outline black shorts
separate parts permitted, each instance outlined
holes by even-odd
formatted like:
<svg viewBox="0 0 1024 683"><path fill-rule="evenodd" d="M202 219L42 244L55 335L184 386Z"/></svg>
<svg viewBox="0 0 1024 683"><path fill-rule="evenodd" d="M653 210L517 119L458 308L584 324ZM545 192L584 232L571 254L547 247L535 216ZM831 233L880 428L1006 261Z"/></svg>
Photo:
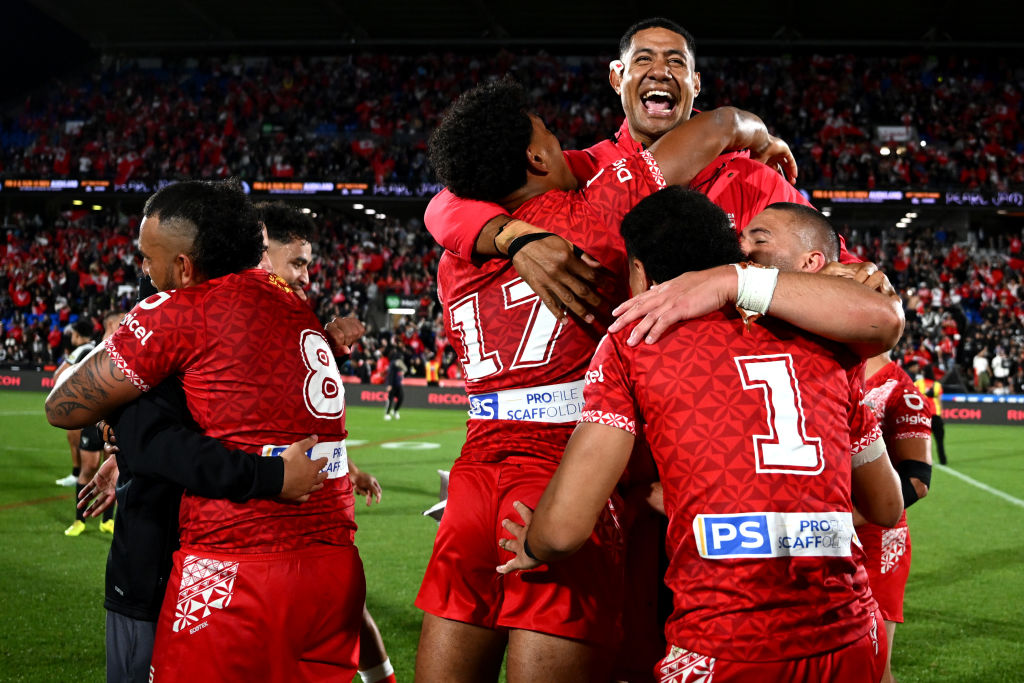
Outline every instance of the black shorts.
<svg viewBox="0 0 1024 683"><path fill-rule="evenodd" d="M102 451L103 441L99 429L94 425L82 429L79 446L81 450L93 452L98 451Z"/></svg>

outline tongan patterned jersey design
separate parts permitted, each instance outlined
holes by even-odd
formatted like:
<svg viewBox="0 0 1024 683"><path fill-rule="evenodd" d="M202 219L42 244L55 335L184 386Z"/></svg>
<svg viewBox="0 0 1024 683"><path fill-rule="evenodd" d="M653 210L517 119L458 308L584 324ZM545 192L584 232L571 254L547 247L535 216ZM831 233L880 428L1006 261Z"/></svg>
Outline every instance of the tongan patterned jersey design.
<svg viewBox="0 0 1024 683"><path fill-rule="evenodd" d="M587 420L619 427L612 414L643 429L660 473L670 520L666 543L671 563L665 580L675 594L675 609L666 627L669 643L706 656L738 661L769 661L798 658L825 652L857 640L871 628L874 610L864 569L851 555L852 519L850 504L851 443L873 446L882 436L870 412L860 405L859 361L844 348L800 332L780 321L762 317L747 330L735 311L724 309L673 328L655 345L626 346L629 330L604 338L593 358L585 391Z"/></svg>
<svg viewBox="0 0 1024 683"><path fill-rule="evenodd" d="M866 379L864 403L873 413L880 423L886 443L892 444L899 440L913 438L930 438L933 403L921 395L906 372L894 362L890 362ZM909 575L911 558L911 543L905 510L895 528L888 528L869 523L859 526L856 530L864 548L865 560L872 587L886 620L902 622L904 589Z"/></svg>
<svg viewBox="0 0 1024 683"><path fill-rule="evenodd" d="M513 388L535 387L581 381L605 325L587 325L572 316L560 324L506 260L492 259L477 267L446 252L441 259L438 272L439 292L447 334L464 367L467 394L481 395ZM656 162L648 152L616 161L598 172L584 189L570 192L550 191L527 202L514 212L515 217L550 230L583 249L610 271L601 296L613 306L628 297L625 247L618 230L622 217L639 201L665 185ZM506 452L525 453L558 460L575 422L557 424L474 418L468 423L467 440L462 457L480 460L497 460Z"/></svg>
<svg viewBox="0 0 1024 683"><path fill-rule="evenodd" d="M315 315L273 275L256 269L222 277L197 286L159 293L139 303L105 345L112 359L139 388L144 390L173 375L182 379L190 413L205 433L232 447L259 454L264 445L286 445L316 433L321 443L345 439L343 386L332 354ZM207 499L185 492L180 509L181 542L185 547L242 552L277 552L315 544L350 545L355 531L352 490L347 476L331 479L305 503L298 505L269 500L253 500L246 503Z"/></svg>

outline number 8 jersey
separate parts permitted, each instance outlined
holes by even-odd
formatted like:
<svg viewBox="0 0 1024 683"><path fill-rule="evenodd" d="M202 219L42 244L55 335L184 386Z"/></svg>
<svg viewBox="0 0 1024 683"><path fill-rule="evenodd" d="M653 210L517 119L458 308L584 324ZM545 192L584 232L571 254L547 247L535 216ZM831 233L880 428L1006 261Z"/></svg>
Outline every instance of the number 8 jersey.
<svg viewBox="0 0 1024 683"><path fill-rule="evenodd" d="M447 335L463 366L470 403L466 446L461 457L481 461L497 461L509 452L528 454L559 461L565 444L582 411L582 382L590 358L605 329L605 322L588 325L571 315L559 323L506 259L491 259L477 266L445 252L439 264L438 285ZM608 272L600 293L610 309L628 297L626 250L618 229L623 216L639 201L666 185L652 154L643 153L619 160L599 171L583 189L567 192L551 190L520 205L513 216L561 236L600 262Z"/></svg>
<svg viewBox="0 0 1024 683"><path fill-rule="evenodd" d="M338 368L316 317L289 289L281 279L263 270L252 269L218 278L196 286L156 294L136 305L105 345L110 357L138 389L146 391L172 375L181 378L191 415L204 433L229 446L254 453L276 454L280 447L314 434L319 435L318 453L329 455L329 476L323 489L313 494L308 502L296 505L266 499L242 503L204 498L187 491L180 503L181 545L199 549L251 552L280 552L314 544L351 545L355 529L352 490L344 463L345 411L343 388ZM326 453L333 443L340 457Z"/></svg>

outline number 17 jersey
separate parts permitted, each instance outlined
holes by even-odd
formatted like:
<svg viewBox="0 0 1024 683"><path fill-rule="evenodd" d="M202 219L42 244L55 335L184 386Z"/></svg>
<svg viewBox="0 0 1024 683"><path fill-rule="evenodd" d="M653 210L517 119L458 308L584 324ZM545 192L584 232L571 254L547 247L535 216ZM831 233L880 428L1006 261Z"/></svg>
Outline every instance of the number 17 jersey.
<svg viewBox="0 0 1024 683"><path fill-rule="evenodd" d="M447 335L463 366L471 407L463 458L482 461L498 461L509 451L558 461L582 409L582 381L590 359L606 327L605 321L588 325L571 315L559 323L506 259L492 259L475 266L446 252L439 263L438 287ZM514 212L513 216L563 237L600 262L608 272L599 293L612 307L628 297L626 253L619 229L623 216L640 200L665 186L661 171L650 152L618 160L597 173L584 188L574 191L550 191L527 201Z"/></svg>

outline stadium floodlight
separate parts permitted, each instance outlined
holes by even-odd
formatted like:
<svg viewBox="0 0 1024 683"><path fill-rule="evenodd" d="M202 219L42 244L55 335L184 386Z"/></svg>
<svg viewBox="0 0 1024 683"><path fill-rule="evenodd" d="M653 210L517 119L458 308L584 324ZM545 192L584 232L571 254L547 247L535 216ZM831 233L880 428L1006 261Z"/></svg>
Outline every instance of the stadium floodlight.
<svg viewBox="0 0 1024 683"><path fill-rule="evenodd" d="M821 211L822 215L826 217L832 216L831 215L831 208L829 207L824 207Z"/></svg>
<svg viewBox="0 0 1024 683"><path fill-rule="evenodd" d="M892 153L891 152L890 148L887 146L882 146L880 149L880 154L883 156L888 156Z"/></svg>
<svg viewBox="0 0 1024 683"><path fill-rule="evenodd" d="M388 311L389 314L398 315L412 315L416 313L416 310L412 308L405 308L398 307L394 308L389 308Z"/></svg>
<svg viewBox="0 0 1024 683"><path fill-rule="evenodd" d="M300 208L302 213L307 215L312 213L311 209L307 207Z"/></svg>
<svg viewBox="0 0 1024 683"><path fill-rule="evenodd" d="M917 217L919 215L915 212L908 212L905 217L912 219Z"/></svg>
<svg viewBox="0 0 1024 683"><path fill-rule="evenodd" d="M77 206L82 206L84 202L81 200L77 199L72 201L72 205Z"/></svg>
<svg viewBox="0 0 1024 683"><path fill-rule="evenodd" d="M366 210L365 208L365 214L370 215L375 215L375 210L371 208L367 208Z"/></svg>
<svg viewBox="0 0 1024 683"><path fill-rule="evenodd" d="M378 219L385 219L387 214L381 213L376 214L376 215Z"/></svg>
<svg viewBox="0 0 1024 683"><path fill-rule="evenodd" d="M103 210L101 209L104 208L100 205L92 205L92 210L97 211Z"/></svg>
<svg viewBox="0 0 1024 683"><path fill-rule="evenodd" d="M360 210L364 209L364 205L360 203L354 203L351 207L355 210Z"/></svg>
<svg viewBox="0 0 1024 683"><path fill-rule="evenodd" d="M927 145L927 141L923 140L920 141L920 146L922 147L926 147Z"/></svg>

